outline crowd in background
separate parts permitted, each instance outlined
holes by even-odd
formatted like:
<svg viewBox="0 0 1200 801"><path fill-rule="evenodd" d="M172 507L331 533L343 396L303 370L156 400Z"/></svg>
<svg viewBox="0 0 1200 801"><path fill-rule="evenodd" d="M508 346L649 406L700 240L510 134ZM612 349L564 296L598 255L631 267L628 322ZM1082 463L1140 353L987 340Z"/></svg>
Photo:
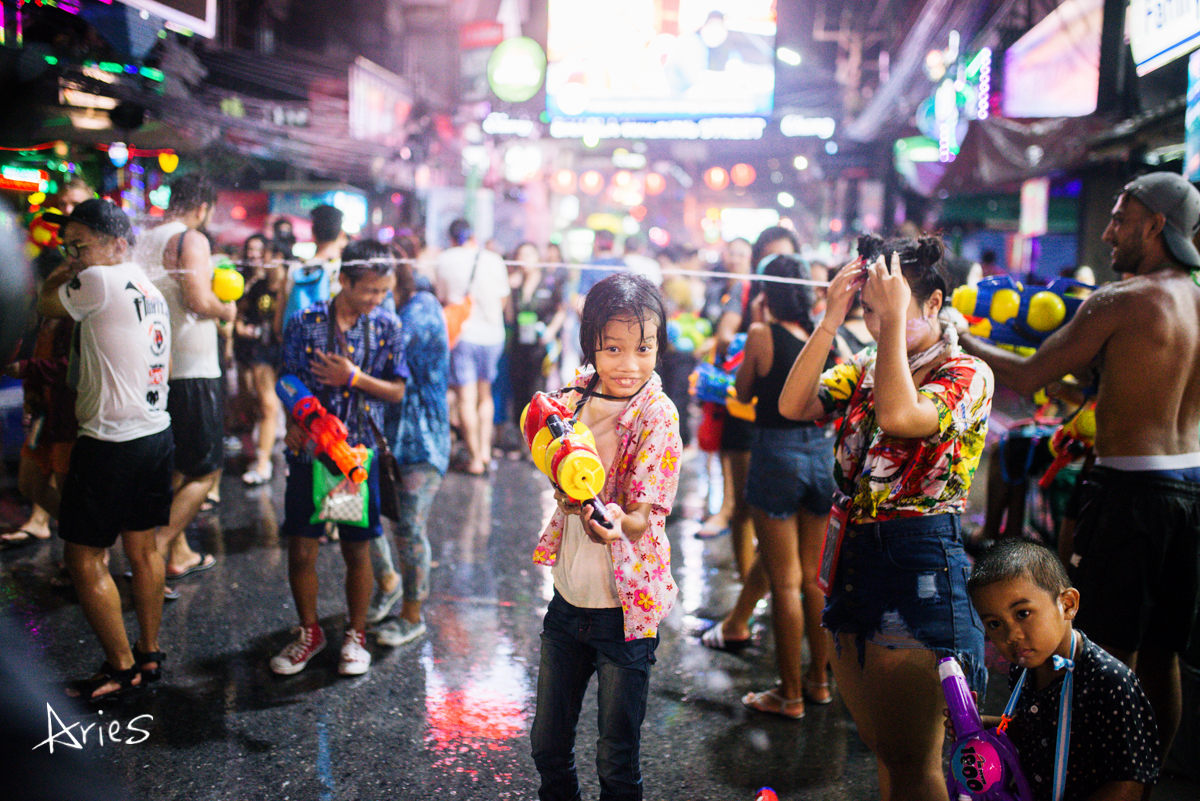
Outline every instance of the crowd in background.
<svg viewBox="0 0 1200 801"><path fill-rule="evenodd" d="M134 237L122 212L76 183L65 188L53 217L70 234L38 256L40 320L26 351L7 371L24 382L29 426L19 472L19 488L33 506L28 521L2 538L12 544L50 537L51 519L62 519L65 569L55 580L73 585L106 655L97 674L74 685L86 699L131 691L162 676L157 626L171 583L214 566L193 523L203 507L218 504L222 469L237 463L242 485L269 486L281 461L287 465L284 527L289 543L289 576L299 620L296 638L269 662L279 675L298 673L327 644L317 611L317 548L337 539L346 567L347 624L338 666L343 675L359 675L369 670L368 632L384 646L402 645L426 633L421 608L429 593L428 513L447 469L486 479L498 459L527 457L517 427L533 393L570 385L593 354L580 349L580 319L589 291L614 272L639 275L660 289L666 318L657 365L663 391L678 411L683 446L697 439L721 488L695 534L703 540L729 535L742 591L731 611L700 636L706 648L738 652L752 643L752 617L769 593L779 684L741 699L752 710L796 719L833 699L830 664L857 718L877 726L875 745L911 740L911 732L877 709L873 673L832 647L820 628L861 601L824 591L818 573L824 536L846 476L882 468L886 448L867 437L856 461L846 456L856 425L876 414L851 389L874 371L879 306L898 297L865 285L888 280L886 263L829 265L804 257L796 231L780 226L722 244L713 262L691 247L671 247L650 259L639 241L596 230L591 259L571 266L557 247L524 242L504 256L479 242L467 219L449 225L450 248L436 252L416 233L403 231L387 243L346 235L341 210L325 205L312 210L313 255L298 259L291 223L283 217L231 254L245 287L236 303L217 297L214 243L204 234L217 200L207 179L193 174L175 181L165 222ZM988 258L979 266L943 256L940 239L904 239L905 277L912 286L914 337L937 358L972 367L935 390L965 400L951 409L952 449L938 432L910 436L920 482L909 497L854 499L886 522L961 513L969 481L947 479L979 462L991 406L991 378L937 323L940 307L957 286L1003 272ZM305 444L308 434L281 403L276 382L292 375L346 425L348 444L372 448L378 461L366 482L370 491L348 517L315 501L322 468ZM134 347L114 337L98 343L95 332L114 297L78 281L89 268L111 268L134 292L138 324L155 310L171 323L151 331L149 377L131 372L145 386L146 424L129 429L114 412L126 379L101 371L99 355ZM131 474L121 509L80 489L84 458L102 441L121 453L152 438L169 453L169 487L147 488L146 473ZM1025 510L1012 499L1035 472L1028 462L1011 481L1002 450L991 468L989 517L976 539L1022 536ZM120 535L129 558L141 636L127 640L107 568L107 550ZM701 361L723 365L734 380L729 404L696 401L689 379ZM100 514L113 537L80 537L83 514ZM333 480L327 497L358 497L358 490ZM978 643L948 642L943 649L983 653ZM922 649L939 649L924 632L909 632ZM1060 386L1056 398L1073 409L1080 399ZM750 420L733 412L734 402L756 409ZM965 597L965 574L945 592ZM981 673L982 661L967 659L967 672ZM140 497L156 513L132 510Z"/></svg>

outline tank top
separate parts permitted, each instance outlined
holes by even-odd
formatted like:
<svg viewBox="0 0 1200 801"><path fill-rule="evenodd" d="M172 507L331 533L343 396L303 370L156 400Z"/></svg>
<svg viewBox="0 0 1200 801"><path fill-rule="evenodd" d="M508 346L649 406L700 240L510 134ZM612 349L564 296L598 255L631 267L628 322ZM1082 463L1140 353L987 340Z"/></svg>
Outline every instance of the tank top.
<svg viewBox="0 0 1200 801"><path fill-rule="evenodd" d="M779 411L779 400L788 375L795 361L805 344L779 323L770 323L773 345L773 358L771 367L766 375L755 377L751 393L757 398L755 426L759 428L786 429L813 427L813 423L805 421L793 421L783 416ZM826 360L826 369L831 366L832 354Z"/></svg>
<svg viewBox="0 0 1200 801"><path fill-rule="evenodd" d="M164 264L165 249L172 238L189 230L183 222L174 221L165 223L142 235L137 251L137 260L166 300L170 313L172 350L171 357L170 379L217 378L221 377L217 329L215 320L198 317L188 309L185 303L179 276L167 273ZM211 283L213 271L211 263L202 268L205 272L202 277Z"/></svg>

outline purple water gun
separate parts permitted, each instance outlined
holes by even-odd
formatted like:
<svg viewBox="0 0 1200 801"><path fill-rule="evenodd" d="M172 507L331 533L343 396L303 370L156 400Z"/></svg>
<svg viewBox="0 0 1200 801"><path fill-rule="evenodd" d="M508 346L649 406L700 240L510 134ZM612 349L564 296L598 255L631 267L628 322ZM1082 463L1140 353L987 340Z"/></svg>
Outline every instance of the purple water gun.
<svg viewBox="0 0 1200 801"><path fill-rule="evenodd" d="M951 656L939 660L938 670L956 738L951 755L947 779L951 801L1032 801L1033 795L1019 765L1017 750L1003 730L986 728L983 724L958 661Z"/></svg>

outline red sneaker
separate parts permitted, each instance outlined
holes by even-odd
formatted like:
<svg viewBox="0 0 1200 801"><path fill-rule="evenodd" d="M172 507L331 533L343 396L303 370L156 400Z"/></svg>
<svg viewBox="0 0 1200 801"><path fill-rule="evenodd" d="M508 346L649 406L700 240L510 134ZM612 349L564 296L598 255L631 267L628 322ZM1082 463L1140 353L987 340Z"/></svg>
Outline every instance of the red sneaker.
<svg viewBox="0 0 1200 801"><path fill-rule="evenodd" d="M313 656L323 650L326 645L326 640L322 629L318 623L311 626L300 626L298 630L298 636L276 656L270 660L270 667L273 672L282 675L292 675L303 670Z"/></svg>

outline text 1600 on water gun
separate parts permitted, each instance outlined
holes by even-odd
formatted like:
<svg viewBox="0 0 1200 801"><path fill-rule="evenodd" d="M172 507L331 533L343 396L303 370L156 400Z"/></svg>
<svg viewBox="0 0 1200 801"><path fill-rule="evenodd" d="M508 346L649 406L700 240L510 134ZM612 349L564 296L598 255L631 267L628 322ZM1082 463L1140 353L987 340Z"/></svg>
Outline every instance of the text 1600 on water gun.
<svg viewBox="0 0 1200 801"><path fill-rule="evenodd" d="M1045 287L1033 286L1026 287L1010 276L993 276L980 281L976 287L959 286L952 295L952 306L969 319L971 333L1026 355L1036 349L1048 336L1071 320L1083 301L1081 297L1074 297L1072 292L1091 291L1094 287L1066 278L1058 278Z"/></svg>
<svg viewBox="0 0 1200 801"><path fill-rule="evenodd" d="M1016 748L1004 732L984 727L960 665L953 656L939 660L938 669L955 738L948 769L947 780L951 801L1032 801L1033 795L1020 767Z"/></svg>
<svg viewBox="0 0 1200 801"><path fill-rule="evenodd" d="M367 456L367 450L361 446L352 449L348 444L348 430L340 419L325 409L320 402L295 375L284 375L277 382L276 391L289 415L308 436L306 447L314 458L320 460L331 472L342 474L358 485L367 480L367 472L364 466Z"/></svg>
<svg viewBox="0 0 1200 801"><path fill-rule="evenodd" d="M605 483L605 471L592 434L587 427L573 417L572 413L562 402L546 393L537 392L521 415L520 428L531 453L534 464L546 475L555 486L572 499L588 505L592 508L592 518L605 527L613 528L604 513L604 505L598 497Z"/></svg>

